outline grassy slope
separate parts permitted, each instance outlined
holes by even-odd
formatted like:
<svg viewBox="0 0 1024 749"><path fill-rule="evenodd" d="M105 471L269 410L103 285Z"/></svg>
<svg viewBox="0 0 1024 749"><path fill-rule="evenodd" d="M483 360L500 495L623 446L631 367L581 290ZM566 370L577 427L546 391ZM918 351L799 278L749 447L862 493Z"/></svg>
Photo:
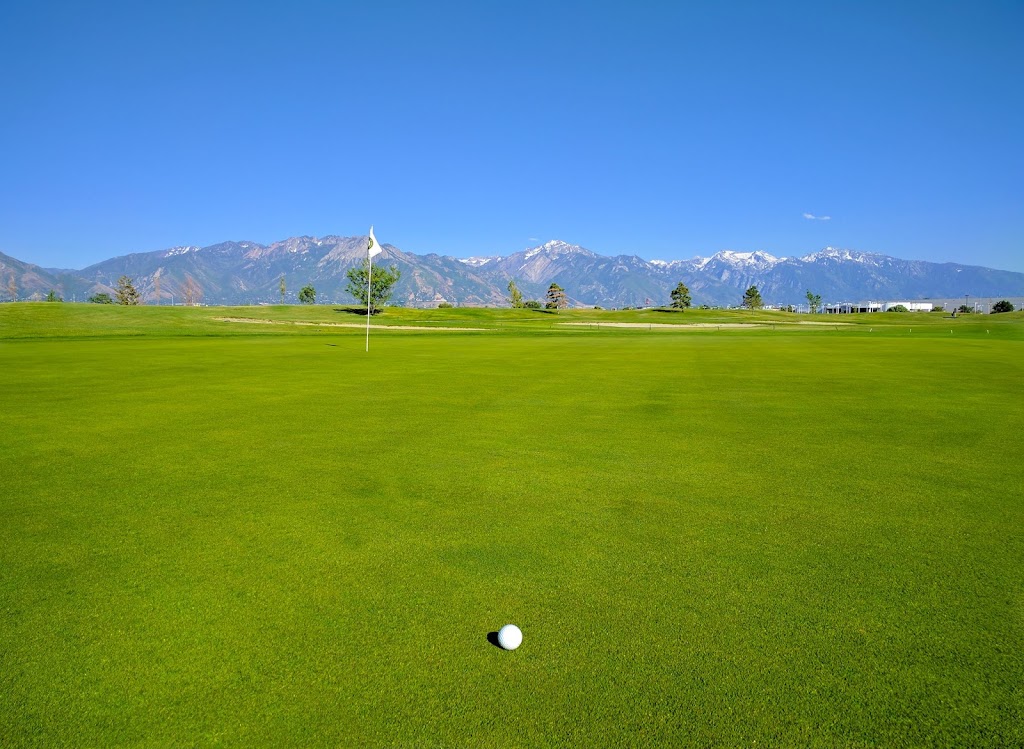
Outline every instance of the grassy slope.
<svg viewBox="0 0 1024 749"><path fill-rule="evenodd" d="M1024 312L995 315L963 315L955 319L943 313L881 313L858 315L809 315L770 311L724 310L692 310L682 313L666 309L636 310L564 310L560 312L487 308L421 309L389 308L371 321L374 326L407 325L430 327L488 328L492 333L606 333L615 331L600 327L600 323L630 323L672 325L759 324L764 331L810 334L828 333L898 335L933 335L958 337L983 335L1024 340ZM0 303L0 339L100 337L303 335L360 335L360 330L340 327L305 325L256 325L227 322L217 319L228 317L287 322L363 325L365 318L356 308L330 305L300 305L198 308L147 306L129 308L116 305L24 303ZM652 328L660 334L729 333L700 327L680 330ZM577 322L592 323L591 327L581 328L562 324Z"/></svg>
<svg viewBox="0 0 1024 749"><path fill-rule="evenodd" d="M644 331L587 333L381 334L367 357L355 332L214 324L212 310L120 310L28 304L0 307L0 338L35 337L0 344L0 744L230 743L491 745L588 744L1010 745L1024 743L1024 550L1019 453L1024 355L1019 315L970 319L952 336L928 315L911 317L919 336L865 322L854 329L647 335ZM484 636L508 621L518 622L527 637L519 652L501 653ZM511 312L457 310L461 320L508 322ZM269 308L268 315L331 316L329 309Z"/></svg>

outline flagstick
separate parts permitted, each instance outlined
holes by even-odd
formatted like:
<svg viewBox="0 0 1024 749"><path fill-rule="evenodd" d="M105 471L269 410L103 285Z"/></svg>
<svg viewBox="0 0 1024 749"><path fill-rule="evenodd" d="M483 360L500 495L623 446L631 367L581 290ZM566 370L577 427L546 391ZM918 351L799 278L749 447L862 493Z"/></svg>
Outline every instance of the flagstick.
<svg viewBox="0 0 1024 749"><path fill-rule="evenodd" d="M368 352L370 327L370 311L371 297L372 259L368 252L368 285L367 308L367 318L366 341L366 352Z"/></svg>

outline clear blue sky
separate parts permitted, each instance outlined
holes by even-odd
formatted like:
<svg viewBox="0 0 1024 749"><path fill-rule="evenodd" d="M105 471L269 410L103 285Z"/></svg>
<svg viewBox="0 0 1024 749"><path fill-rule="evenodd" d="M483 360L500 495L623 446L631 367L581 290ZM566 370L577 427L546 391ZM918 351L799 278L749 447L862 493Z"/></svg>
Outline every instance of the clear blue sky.
<svg viewBox="0 0 1024 749"><path fill-rule="evenodd" d="M802 255L828 244L910 258L968 262L1024 272L1024 2L733 3L375 2L190 3L7 3L0 31L0 251L46 266L79 267L118 254L234 239L267 242L299 234L362 234L372 221L380 239L416 253L505 254L556 237L602 252L673 260L728 249Z"/></svg>

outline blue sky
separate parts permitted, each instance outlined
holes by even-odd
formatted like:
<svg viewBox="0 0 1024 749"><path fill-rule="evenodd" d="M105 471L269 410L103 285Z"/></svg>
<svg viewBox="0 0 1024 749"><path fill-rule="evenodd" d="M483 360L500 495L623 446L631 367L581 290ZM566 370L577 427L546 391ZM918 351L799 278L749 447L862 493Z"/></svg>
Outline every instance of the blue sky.
<svg viewBox="0 0 1024 749"><path fill-rule="evenodd" d="M796 3L310 2L268 3L8 3L0 41L0 251L45 266L80 267L117 254L233 239L266 242L301 234L363 234L373 222L381 240L418 253L506 254L554 237L606 254L634 253L646 258L678 259L727 249L795 255L831 245L918 259L965 262L1024 272L1024 3L1014 2Z"/></svg>

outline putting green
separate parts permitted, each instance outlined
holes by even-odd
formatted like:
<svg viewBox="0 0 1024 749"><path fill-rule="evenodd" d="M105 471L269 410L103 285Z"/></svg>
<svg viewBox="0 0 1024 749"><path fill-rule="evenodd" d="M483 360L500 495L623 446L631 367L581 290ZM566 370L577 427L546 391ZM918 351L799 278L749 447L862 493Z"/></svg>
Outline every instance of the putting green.
<svg viewBox="0 0 1024 749"><path fill-rule="evenodd" d="M424 323L490 328L487 332L380 332L367 356L359 330L217 323L216 316L328 321L340 315L323 309L199 310L20 304L0 307L0 746L168 744L512 746L595 745L1003 746L1024 744L1024 469L1019 458L1024 412L1024 340L1020 315L980 318L954 329L932 316L866 316L847 329L599 330L490 311L444 311ZM487 635L511 621L525 634L519 650L502 652ZM579 314L559 319L647 322L653 315ZM685 320L744 322L750 316L717 314ZM428 313L405 311L392 319L422 325Z"/></svg>

